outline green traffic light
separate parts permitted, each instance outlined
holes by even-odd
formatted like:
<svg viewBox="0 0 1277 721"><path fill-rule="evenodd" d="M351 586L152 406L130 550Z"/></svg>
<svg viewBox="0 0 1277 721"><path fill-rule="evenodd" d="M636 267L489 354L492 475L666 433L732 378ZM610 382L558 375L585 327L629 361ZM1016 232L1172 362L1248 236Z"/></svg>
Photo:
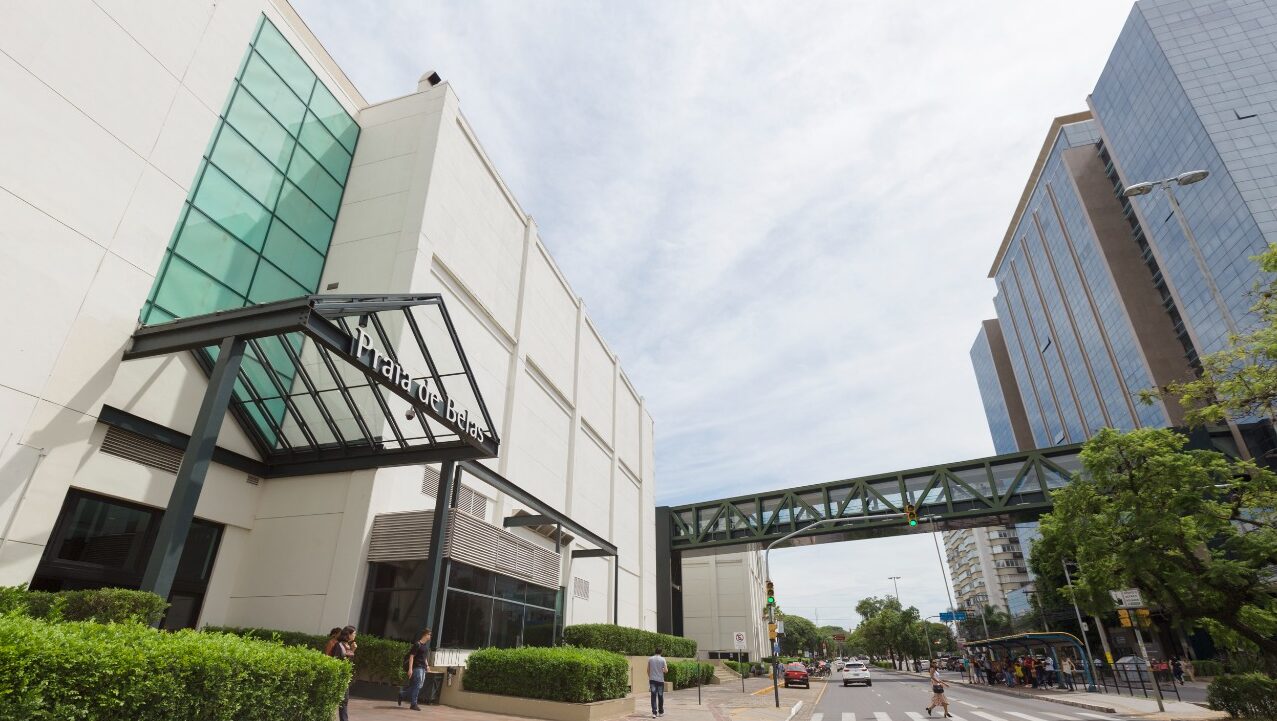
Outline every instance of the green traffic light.
<svg viewBox="0 0 1277 721"><path fill-rule="evenodd" d="M767 600L768 605L773 605L775 604L775 600L774 596L769 596Z"/></svg>
<svg viewBox="0 0 1277 721"><path fill-rule="evenodd" d="M909 525L912 526L916 526L917 524L917 520L915 519L910 519L909 521Z"/></svg>

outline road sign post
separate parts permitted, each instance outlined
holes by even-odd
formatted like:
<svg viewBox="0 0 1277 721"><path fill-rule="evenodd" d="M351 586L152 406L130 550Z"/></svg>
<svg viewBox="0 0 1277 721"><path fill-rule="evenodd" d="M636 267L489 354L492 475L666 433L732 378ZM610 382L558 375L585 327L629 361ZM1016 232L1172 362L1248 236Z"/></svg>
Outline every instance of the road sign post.
<svg viewBox="0 0 1277 721"><path fill-rule="evenodd" d="M747 637L745 632L739 631L734 632L734 646L736 650L738 667L737 671L741 676L742 692L745 692L745 672L741 670L742 658L742 653L745 649L747 645Z"/></svg>

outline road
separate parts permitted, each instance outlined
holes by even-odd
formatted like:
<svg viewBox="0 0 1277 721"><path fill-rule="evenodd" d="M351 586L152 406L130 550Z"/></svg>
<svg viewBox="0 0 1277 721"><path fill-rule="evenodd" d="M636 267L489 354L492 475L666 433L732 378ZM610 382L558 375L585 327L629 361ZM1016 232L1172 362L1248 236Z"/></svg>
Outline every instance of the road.
<svg viewBox="0 0 1277 721"><path fill-rule="evenodd" d="M804 715L810 721L924 721L927 717L926 707L931 697L930 682L923 677L873 670L873 686L843 687L836 677L828 685L809 717ZM967 688L957 682L957 674L944 674L951 685L946 691L954 721L1121 721L1121 716L1089 711L1051 702L1006 696L986 691ZM943 718L943 709L932 710L932 718Z"/></svg>

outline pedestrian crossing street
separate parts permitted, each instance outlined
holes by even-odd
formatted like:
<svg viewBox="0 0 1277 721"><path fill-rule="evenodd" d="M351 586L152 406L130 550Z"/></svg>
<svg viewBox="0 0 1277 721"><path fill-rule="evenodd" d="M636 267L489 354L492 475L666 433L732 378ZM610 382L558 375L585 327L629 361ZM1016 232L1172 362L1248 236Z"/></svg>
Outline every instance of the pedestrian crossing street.
<svg viewBox="0 0 1277 721"><path fill-rule="evenodd" d="M975 710L952 715L949 721L1116 721L1116 716L1080 711L1071 714L1065 714L1042 711L1032 714L1009 711L1000 711L996 714ZM858 721L857 714L852 712L830 713L817 712L812 714L810 721ZM903 712L908 721L921 721L943 719L943 712L937 709L932 716L917 712ZM897 714L896 718L886 712L878 711L873 713L872 719L862 714L859 721L907 721Z"/></svg>

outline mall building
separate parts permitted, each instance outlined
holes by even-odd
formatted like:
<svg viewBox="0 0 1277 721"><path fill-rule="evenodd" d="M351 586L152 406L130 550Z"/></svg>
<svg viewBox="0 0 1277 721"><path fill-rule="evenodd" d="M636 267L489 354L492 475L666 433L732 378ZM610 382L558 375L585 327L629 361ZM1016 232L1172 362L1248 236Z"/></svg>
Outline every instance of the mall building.
<svg viewBox="0 0 1277 721"><path fill-rule="evenodd" d="M406 639L432 618L441 647L462 649L552 642L564 624L598 622L655 628L653 424L644 403L468 124L453 88L431 72L403 98L368 103L285 0L195 0L106 3L74 1L7 5L0 23L0 279L11 322L0 364L0 584L53 590L105 586L171 588L167 626L249 626L319 632L351 622L367 633Z"/></svg>

